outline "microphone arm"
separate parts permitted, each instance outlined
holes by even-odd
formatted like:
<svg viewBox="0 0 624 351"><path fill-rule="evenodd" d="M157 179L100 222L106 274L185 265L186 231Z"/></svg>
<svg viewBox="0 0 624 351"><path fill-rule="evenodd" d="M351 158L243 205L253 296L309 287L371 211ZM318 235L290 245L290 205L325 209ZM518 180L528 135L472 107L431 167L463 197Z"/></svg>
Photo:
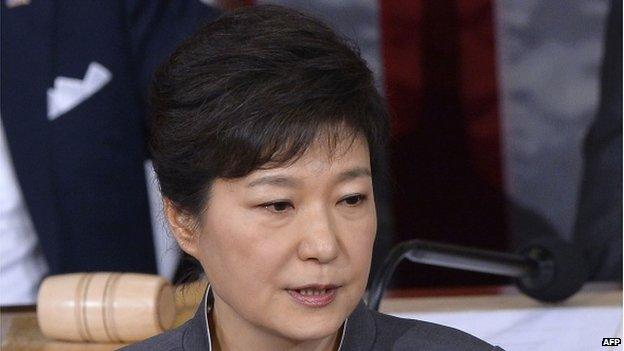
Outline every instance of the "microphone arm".
<svg viewBox="0 0 624 351"><path fill-rule="evenodd" d="M572 295L582 287L587 275L586 268L577 249L570 244L557 238L545 237L533 242L518 253L506 253L419 240L406 241L399 244L393 249L383 263L373 280L368 295L368 307L377 311L384 291L399 263L406 257L411 262L477 272L513 277L521 290L530 296L541 301L553 302L560 301Z"/></svg>

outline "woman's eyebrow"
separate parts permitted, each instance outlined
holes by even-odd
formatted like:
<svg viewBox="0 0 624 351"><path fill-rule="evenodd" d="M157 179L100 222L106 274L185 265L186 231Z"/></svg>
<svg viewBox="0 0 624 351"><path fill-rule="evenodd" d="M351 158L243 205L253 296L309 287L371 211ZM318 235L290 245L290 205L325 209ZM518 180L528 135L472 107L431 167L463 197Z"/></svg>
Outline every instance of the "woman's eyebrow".
<svg viewBox="0 0 624 351"><path fill-rule="evenodd" d="M337 175L335 182L337 184L342 182L360 177L371 177L371 170L365 167L356 167L342 172Z"/></svg>
<svg viewBox="0 0 624 351"><path fill-rule="evenodd" d="M299 187L300 181L293 177L287 176L273 175L268 176L264 176L250 182L247 186L249 188L262 185L269 185L285 187Z"/></svg>
<svg viewBox="0 0 624 351"><path fill-rule="evenodd" d="M274 175L267 175L254 180L247 184L248 189L249 188L261 185L269 185L292 188L301 186L302 181L292 176ZM371 177L371 171L365 167L356 167L342 172L337 175L334 183L337 184L342 182L360 177Z"/></svg>

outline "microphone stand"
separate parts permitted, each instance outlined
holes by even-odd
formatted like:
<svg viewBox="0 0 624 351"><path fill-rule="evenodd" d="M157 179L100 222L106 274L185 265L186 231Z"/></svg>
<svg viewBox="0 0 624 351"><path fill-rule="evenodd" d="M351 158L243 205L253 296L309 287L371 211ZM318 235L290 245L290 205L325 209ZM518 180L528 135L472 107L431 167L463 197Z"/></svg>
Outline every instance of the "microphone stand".
<svg viewBox="0 0 624 351"><path fill-rule="evenodd" d="M413 240L402 242L393 249L383 263L373 280L368 295L368 307L377 311L384 291L399 263L406 257L412 262L444 267L492 274L516 278L517 283L520 289L530 296L542 301L554 302L562 300L572 295L583 285L586 275L586 269L579 257L578 251L569 244L558 239L550 238L542 238L533 245L526 248L519 254L498 252L419 240ZM567 268L573 265L578 279L569 279L570 274L561 274L559 266L562 261Z"/></svg>

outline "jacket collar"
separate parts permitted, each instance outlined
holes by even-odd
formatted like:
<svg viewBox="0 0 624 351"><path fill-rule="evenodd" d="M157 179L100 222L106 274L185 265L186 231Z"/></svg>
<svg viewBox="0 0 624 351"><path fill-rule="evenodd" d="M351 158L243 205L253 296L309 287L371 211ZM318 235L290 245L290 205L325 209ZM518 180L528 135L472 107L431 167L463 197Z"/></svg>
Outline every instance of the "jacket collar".
<svg viewBox="0 0 624 351"><path fill-rule="evenodd" d="M365 303L363 299L361 299L357 306L348 318L349 322L343 334L343 341L341 351L371 350L376 337L376 324L371 311Z"/></svg>
<svg viewBox="0 0 624 351"><path fill-rule="evenodd" d="M370 311L362 299L361 299L356 308L346 320L343 324L343 331L340 345L338 351L365 350L369 350L372 346L375 339L375 323ZM208 323L208 313L213 306L214 298L209 284L194 316L189 322L183 336L183 346L184 350L194 350L199 349L211 351L211 346L210 331Z"/></svg>

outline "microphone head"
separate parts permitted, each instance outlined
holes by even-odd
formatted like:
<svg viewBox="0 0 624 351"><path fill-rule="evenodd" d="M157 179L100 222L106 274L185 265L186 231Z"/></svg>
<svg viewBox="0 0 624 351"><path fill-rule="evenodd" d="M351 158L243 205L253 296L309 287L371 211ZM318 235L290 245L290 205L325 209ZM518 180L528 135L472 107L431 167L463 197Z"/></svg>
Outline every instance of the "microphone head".
<svg viewBox="0 0 624 351"><path fill-rule="evenodd" d="M543 237L535 240L519 250L519 253L535 261L536 267L531 275L520 278L516 281L519 289L531 297L540 301L553 303L565 300L580 290L588 277L588 266L582 253L576 246L557 237Z"/></svg>

